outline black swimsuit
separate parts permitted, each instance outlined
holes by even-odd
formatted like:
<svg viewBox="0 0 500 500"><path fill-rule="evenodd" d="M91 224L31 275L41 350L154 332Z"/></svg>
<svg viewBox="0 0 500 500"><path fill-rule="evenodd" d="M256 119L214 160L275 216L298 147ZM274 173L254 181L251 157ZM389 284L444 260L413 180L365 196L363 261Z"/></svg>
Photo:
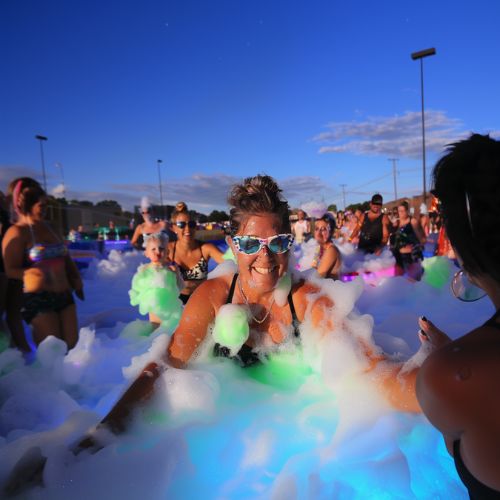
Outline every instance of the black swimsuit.
<svg viewBox="0 0 500 500"><path fill-rule="evenodd" d="M494 490L481 482L475 477L471 473L466 467L462 459L460 452L460 439L453 442L453 452L455 465L460 478L468 490L470 498L473 500L500 500L500 491ZM500 329L500 324L496 320L500 315L500 309L482 326L489 326Z"/></svg>
<svg viewBox="0 0 500 500"><path fill-rule="evenodd" d="M215 356L231 358L243 367L248 367L260 362L261 360L256 352L254 352L252 347L247 344L243 344L237 355L232 357L230 353L230 349L217 343L216 342L213 352ZM299 338L300 334L298 327L299 322L297 318L295 309L292 298L292 292L290 291L288 295L288 302L292 317L292 323L294 330L294 336ZM231 304L233 299L234 292L238 276L236 272L233 277L226 303L227 304Z"/></svg>
<svg viewBox="0 0 500 500"><path fill-rule="evenodd" d="M366 253L374 253L381 244L383 237L383 214L372 220L368 217L368 212L366 212L360 232L358 245L358 249Z"/></svg>

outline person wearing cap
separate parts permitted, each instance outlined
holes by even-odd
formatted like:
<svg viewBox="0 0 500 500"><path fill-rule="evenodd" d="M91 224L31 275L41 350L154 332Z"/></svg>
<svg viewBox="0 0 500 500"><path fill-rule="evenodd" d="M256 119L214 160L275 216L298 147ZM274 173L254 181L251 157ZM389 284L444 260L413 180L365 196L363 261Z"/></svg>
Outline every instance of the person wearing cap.
<svg viewBox="0 0 500 500"><path fill-rule="evenodd" d="M359 235L358 249L365 253L380 254L383 249L386 245L389 237L389 219L382 211L383 199L381 195L377 193L372 196L370 204L370 210L366 212L362 215L357 228L354 230L349 239L351 241Z"/></svg>

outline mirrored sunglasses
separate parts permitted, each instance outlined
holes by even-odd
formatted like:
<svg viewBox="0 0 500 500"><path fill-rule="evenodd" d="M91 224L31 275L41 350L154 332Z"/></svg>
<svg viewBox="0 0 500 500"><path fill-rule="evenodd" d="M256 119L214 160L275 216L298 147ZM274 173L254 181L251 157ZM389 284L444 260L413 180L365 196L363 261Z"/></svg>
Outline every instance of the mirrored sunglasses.
<svg viewBox="0 0 500 500"><path fill-rule="evenodd" d="M186 225L190 228L196 228L197 224L196 221L187 221L189 222L183 221L177 221L179 222L175 222L175 224L178 228L183 229L187 226Z"/></svg>
<svg viewBox="0 0 500 500"><path fill-rule="evenodd" d="M234 236L232 239L237 250L242 253L249 255L256 254L265 246L272 252L275 254L282 254L288 251L291 247L295 237L291 234L279 234L263 239L252 236Z"/></svg>
<svg viewBox="0 0 500 500"><path fill-rule="evenodd" d="M470 282L463 270L459 270L455 274L451 283L451 289L455 297L460 300L466 302L473 302L483 298L487 293L482 289Z"/></svg>

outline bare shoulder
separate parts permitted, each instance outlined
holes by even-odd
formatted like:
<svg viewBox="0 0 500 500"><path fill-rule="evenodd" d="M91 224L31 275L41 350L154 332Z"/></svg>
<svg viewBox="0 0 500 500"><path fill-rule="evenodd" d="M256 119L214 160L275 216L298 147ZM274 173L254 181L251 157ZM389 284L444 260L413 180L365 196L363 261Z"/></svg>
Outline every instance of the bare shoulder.
<svg viewBox="0 0 500 500"><path fill-rule="evenodd" d="M417 397L424 412L432 423L448 436L459 435L463 430L479 424L484 419L495 418L500 419L500 403L492 394L498 394L500 375L500 340L495 329L482 326L459 339L451 342L430 355L421 367L417 379Z"/></svg>
<svg viewBox="0 0 500 500"><path fill-rule="evenodd" d="M23 225L15 224L11 226L6 232L4 236L3 241L4 249L11 241L16 240L21 244L25 245L28 240L29 234L28 226Z"/></svg>
<svg viewBox="0 0 500 500"><path fill-rule="evenodd" d="M229 293L233 275L225 275L215 278L206 280L197 287L187 305L191 303L205 304L209 303L216 312L219 309L221 305L225 304Z"/></svg>
<svg viewBox="0 0 500 500"><path fill-rule="evenodd" d="M202 251L203 255L209 255L210 253L215 251L219 249L212 243L200 243L200 247Z"/></svg>

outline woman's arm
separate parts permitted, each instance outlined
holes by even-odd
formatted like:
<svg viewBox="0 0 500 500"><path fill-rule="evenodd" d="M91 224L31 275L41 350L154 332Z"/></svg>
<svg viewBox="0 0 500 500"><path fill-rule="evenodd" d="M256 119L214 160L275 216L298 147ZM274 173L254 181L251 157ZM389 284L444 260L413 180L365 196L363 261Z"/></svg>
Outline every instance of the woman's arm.
<svg viewBox="0 0 500 500"><path fill-rule="evenodd" d="M188 362L192 355L206 336L209 325L215 320L216 308L214 304L218 301L221 305L224 301L223 295L227 287L224 283L222 278L215 279L206 281L196 288L185 307L179 324L172 337L168 350L168 363L177 368L183 368Z"/></svg>
<svg viewBox="0 0 500 500"><path fill-rule="evenodd" d="M213 244L209 243L203 243L201 249L202 247L202 253L204 257L207 256L211 258L217 262L219 264L223 262L224 262L223 254L218 248L218 247Z"/></svg>
<svg viewBox="0 0 500 500"><path fill-rule="evenodd" d="M131 245L135 247L139 238L142 234L142 224L139 224L136 228L133 234L131 241Z"/></svg>
<svg viewBox="0 0 500 500"><path fill-rule="evenodd" d="M422 412L416 397L415 386L418 368L408 371L404 370L404 363L390 361L383 352L376 351L361 339L357 339L359 346L364 352L368 360L368 367L365 374L374 382L376 386L394 408L403 411ZM307 310L313 327L319 329L324 337L334 330L335 326L331 318L331 309L335 305L327 295L318 295L319 290L317 286L304 282L295 286L292 297L299 322L304 321ZM307 304L311 300L314 300L309 309Z"/></svg>
<svg viewBox="0 0 500 500"><path fill-rule="evenodd" d="M365 214L362 214L360 219L357 221L356 225L351 233L351 234L348 239L349 242L353 242L351 241L358 237L359 234L362 226L364 222Z"/></svg>
<svg viewBox="0 0 500 500"><path fill-rule="evenodd" d="M161 374L169 365L178 368L182 368L187 364L193 353L206 336L208 327L216 316L212 304L212 297L220 295L217 291L213 293L213 284L219 280L206 281L196 289L184 310L179 325L173 335L167 351L162 359L148 364L111 410L104 418L101 423L106 425L115 432L122 432L126 429L128 420L135 409L143 403L150 399L154 391L154 384ZM221 283L215 283L216 287Z"/></svg>
<svg viewBox="0 0 500 500"><path fill-rule="evenodd" d="M416 218L412 218L411 220L411 224L417 237L419 241L422 245L426 243L426 237L423 229L421 225L417 220Z"/></svg>
<svg viewBox="0 0 500 500"><path fill-rule="evenodd" d="M66 262L66 271L69 283L76 295L80 300L84 300L83 283L80 273L75 263L69 254L68 256L67 254L65 264Z"/></svg>
<svg viewBox="0 0 500 500"><path fill-rule="evenodd" d="M14 225L8 229L3 239L2 247L5 269L8 278L23 281L25 270L23 266L26 247L26 240L21 227Z"/></svg>

